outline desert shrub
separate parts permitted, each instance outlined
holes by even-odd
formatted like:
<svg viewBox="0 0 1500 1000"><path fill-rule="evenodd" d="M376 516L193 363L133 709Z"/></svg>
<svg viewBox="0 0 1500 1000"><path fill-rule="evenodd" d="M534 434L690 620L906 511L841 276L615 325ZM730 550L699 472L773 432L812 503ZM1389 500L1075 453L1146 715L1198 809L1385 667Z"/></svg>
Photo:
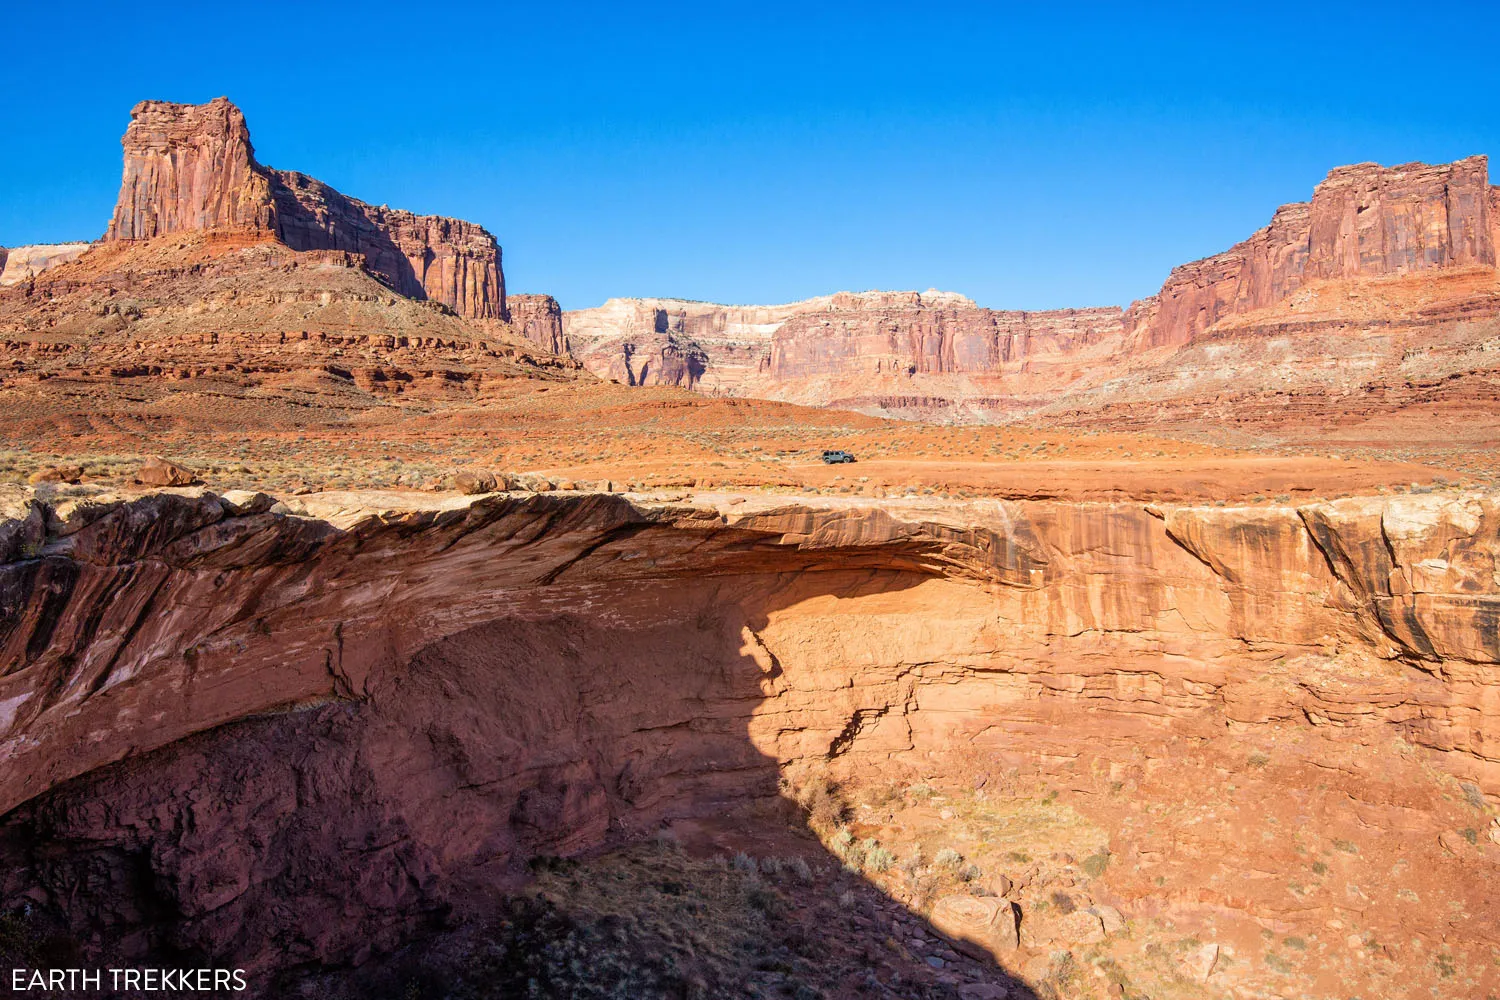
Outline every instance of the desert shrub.
<svg viewBox="0 0 1500 1000"><path fill-rule="evenodd" d="M956 868L962 863L963 859L962 855L957 851L951 848L943 848L937 852L934 859L934 863L940 867L951 868Z"/></svg>
<svg viewBox="0 0 1500 1000"><path fill-rule="evenodd" d="M1475 809L1484 810L1486 806L1486 801L1479 786L1471 782L1461 782L1460 787L1468 804Z"/></svg>
<svg viewBox="0 0 1500 1000"><path fill-rule="evenodd" d="M1081 864L1083 871L1091 878L1098 878L1102 876L1108 867L1110 860L1110 855L1107 849L1102 849L1097 852L1084 858Z"/></svg>
<svg viewBox="0 0 1500 1000"><path fill-rule="evenodd" d="M815 832L823 832L840 827L847 819L848 807L837 783L825 775L816 775L798 789L797 802L806 812L809 825Z"/></svg>

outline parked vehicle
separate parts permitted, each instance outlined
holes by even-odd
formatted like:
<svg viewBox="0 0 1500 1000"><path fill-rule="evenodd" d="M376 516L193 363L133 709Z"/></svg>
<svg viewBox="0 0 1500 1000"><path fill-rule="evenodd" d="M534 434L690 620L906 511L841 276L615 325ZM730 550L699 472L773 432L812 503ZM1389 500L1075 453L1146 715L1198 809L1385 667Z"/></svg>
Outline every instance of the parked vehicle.
<svg viewBox="0 0 1500 1000"><path fill-rule="evenodd" d="M822 461L826 464L839 464L854 463L856 460L853 454L844 450L825 450L822 454Z"/></svg>

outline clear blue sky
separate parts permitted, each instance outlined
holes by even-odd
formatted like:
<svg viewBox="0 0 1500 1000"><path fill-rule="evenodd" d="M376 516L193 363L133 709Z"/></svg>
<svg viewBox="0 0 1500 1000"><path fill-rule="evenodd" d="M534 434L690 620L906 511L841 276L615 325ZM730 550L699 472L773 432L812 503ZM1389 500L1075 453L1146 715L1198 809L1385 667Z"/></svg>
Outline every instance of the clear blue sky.
<svg viewBox="0 0 1500 1000"><path fill-rule="evenodd" d="M261 161L306 172L364 200L477 220L501 239L510 289L552 293L571 309L619 295L665 295L733 302L779 302L847 288L955 289L993 307L1034 308L1121 303L1154 292L1173 265L1224 249L1265 223L1278 203L1304 199L1331 166L1353 162L1441 161L1500 150L1500 99L1494 87L1500 20L1496 4L1346 4L1027 5L834 3L395 4L372 0L354 5L18 3L4 15L5 96L0 102L0 245L96 237L104 229L119 181L119 138L138 99L198 102L226 94L245 110Z"/></svg>

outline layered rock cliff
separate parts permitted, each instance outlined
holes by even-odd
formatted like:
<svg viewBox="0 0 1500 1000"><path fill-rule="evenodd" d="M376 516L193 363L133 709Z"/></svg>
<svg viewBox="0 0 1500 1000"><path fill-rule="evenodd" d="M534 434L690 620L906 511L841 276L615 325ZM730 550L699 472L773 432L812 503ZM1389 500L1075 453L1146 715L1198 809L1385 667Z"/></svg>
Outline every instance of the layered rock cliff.
<svg viewBox="0 0 1500 1000"><path fill-rule="evenodd" d="M300 173L273 170L257 163L243 112L223 97L201 106L148 101L137 104L124 137L124 167L119 198L105 237L109 241L142 240L185 230L244 230L271 233L296 250L336 250L360 254L371 273L402 295L445 303L464 317L504 319L507 314L500 248L491 234L475 224L438 216L424 216L360 202Z"/></svg>
<svg viewBox="0 0 1500 1000"><path fill-rule="evenodd" d="M1336 168L1315 189L1311 202L1286 205L1277 210L1268 226L1225 252L1175 268L1156 297L1133 310L1135 340L1144 348L1190 342L1223 317L1274 305L1311 280L1385 276L1441 268L1496 265L1495 221L1492 216L1496 195L1488 182L1487 157L1476 156L1440 166L1414 163L1389 168L1371 163Z"/></svg>
<svg viewBox="0 0 1500 1000"><path fill-rule="evenodd" d="M844 292L777 306L731 306L671 299L613 299L599 308L566 312L564 322L572 352L594 373L632 385L672 384L716 394L788 398L783 389L805 379L882 374L998 374L1003 366L1022 363L1035 356L1085 350L1103 342L1118 342L1123 329L1122 310L1115 308L1030 312L985 310L960 294L933 292Z"/></svg>
<svg viewBox="0 0 1500 1000"><path fill-rule="evenodd" d="M1491 396L1496 367L1488 324L1500 314L1495 265L1500 225L1500 189L1489 184L1485 156L1440 165L1358 165L1334 169L1308 202L1282 206L1268 226L1226 252L1175 268L1159 293L1118 308L1024 312L989 310L952 293L846 293L777 306L738 307L664 299L622 299L564 315L572 352L593 372L629 385L674 384L711 394L753 396L903 418L947 422L1059 421L1105 427L1156 425L1165 433L1227 436L1236 443L1316 443L1332 428L1366 427L1357 436L1361 448L1401 439L1435 450L1460 429L1410 416L1431 401L1460 413L1476 440L1491 432L1490 417L1475 401ZM1418 351L1429 363L1410 364Z"/></svg>
<svg viewBox="0 0 1500 1000"><path fill-rule="evenodd" d="M565 355L569 353L569 345L564 331L563 313L558 302L552 296L533 294L509 295L507 302L510 323L516 333L552 354Z"/></svg>
<svg viewBox="0 0 1500 1000"><path fill-rule="evenodd" d="M792 316L825 308L831 296L776 306L730 306L689 300L650 298L615 298L596 308L566 311L562 321L571 351L592 373L629 385L677 385L715 394L756 395L745 391L746 382L765 372L770 335Z"/></svg>
<svg viewBox="0 0 1500 1000"><path fill-rule="evenodd" d="M70 243L33 245L10 248L0 248L0 287L15 285L28 280L48 269L75 259L92 245L83 241Z"/></svg>
<svg viewBox="0 0 1500 1000"><path fill-rule="evenodd" d="M798 316L777 329L772 339L769 370L774 378L787 379L867 373L997 374L1011 364L1018 366L1034 356L1077 352L1108 340L1117 341L1123 328L1120 308L1074 309L1037 312L999 311L981 308L961 297L936 297L911 294L882 296L872 302L868 296L836 296L827 314Z"/></svg>
<svg viewBox="0 0 1500 1000"><path fill-rule="evenodd" d="M356 962L397 943L535 854L567 854L776 795L778 775L802 765L849 767L864 777L902 762L928 775L981 755L1096 795L1100 811L1127 784L1154 819L1141 830L1125 809L1111 848L1122 857L1121 904L1143 914L1208 912L1221 934L1232 919L1315 937L1336 914L1388 938L1487 960L1493 858L1452 832L1444 799L1418 775L1431 768L1493 802L1500 789L1495 686L1500 500L1470 493L1247 508L1009 502L873 504L857 501L664 502L575 494L440 499L339 493L299 498L297 512L188 490L182 494L42 502L12 493L0 534L0 795L3 889L125 955L190 949L264 968L295 962ZM1402 904L1397 882L1356 875L1360 899L1288 903L1281 866L1304 866L1297 852L1272 850L1279 821L1331 831L1353 809L1371 860L1391 846L1426 872L1421 907ZM1254 833L1227 837L1215 825L1257 746L1304 767L1267 772ZM1201 767L1232 782L1209 798L1209 832L1182 808L1204 789L1172 780ZM1130 874L1168 861L1175 888ZM1414 982L1437 973L1409 963Z"/></svg>

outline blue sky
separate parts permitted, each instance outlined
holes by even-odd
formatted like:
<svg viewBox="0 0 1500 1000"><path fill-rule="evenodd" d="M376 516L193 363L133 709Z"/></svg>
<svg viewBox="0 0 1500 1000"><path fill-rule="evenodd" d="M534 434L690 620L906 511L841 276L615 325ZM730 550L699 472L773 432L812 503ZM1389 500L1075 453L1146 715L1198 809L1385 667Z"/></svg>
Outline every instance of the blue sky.
<svg viewBox="0 0 1500 1000"><path fill-rule="evenodd" d="M843 289L943 287L1003 309L1121 304L1155 291L1173 265L1224 249L1265 223L1278 204L1304 199L1331 166L1354 162L1441 161L1500 150L1494 47L1500 16L1494 4L1403 5L1355 4L1150 5L824 4L390 4L377 1L346 5L67 4L66 12L29 2L5 15L6 95L0 103L0 246L95 237L104 229L119 181L119 142L131 105L143 98L201 102L224 93L244 109L262 162L302 170L364 200L476 220L500 237L510 290L553 293L570 309L618 295L666 295L731 302L779 302Z"/></svg>

